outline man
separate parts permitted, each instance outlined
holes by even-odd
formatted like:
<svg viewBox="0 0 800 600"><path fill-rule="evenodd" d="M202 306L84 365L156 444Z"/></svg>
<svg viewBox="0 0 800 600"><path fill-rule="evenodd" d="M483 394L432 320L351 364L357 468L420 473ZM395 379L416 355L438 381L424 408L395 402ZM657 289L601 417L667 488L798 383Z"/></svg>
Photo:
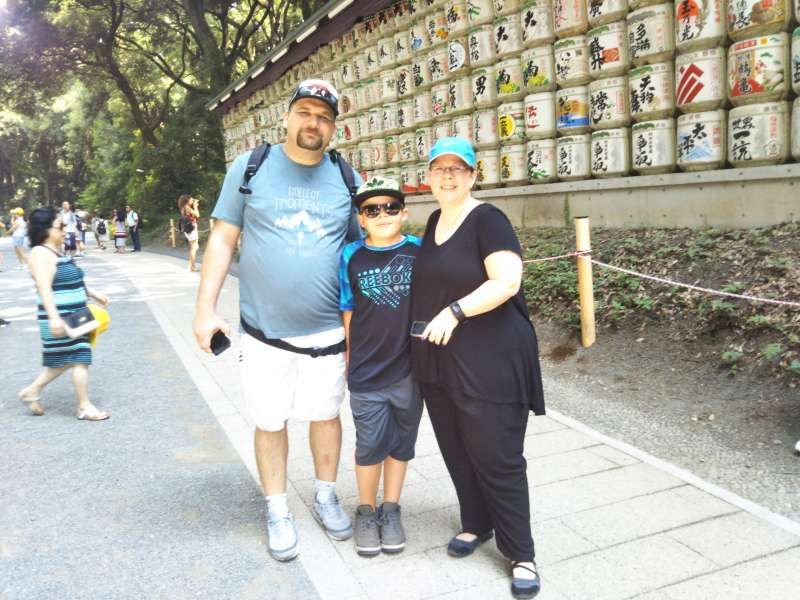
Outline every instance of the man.
<svg viewBox="0 0 800 600"><path fill-rule="evenodd" d="M133 247L133 252L141 251L139 232L139 215L132 209L130 205L126 205L125 209L126 211L126 226L131 237L134 248Z"/></svg>
<svg viewBox="0 0 800 600"><path fill-rule="evenodd" d="M62 206L61 217L64 228L64 252L74 257L77 250L77 238L78 228L77 218L72 209L69 201L63 201Z"/></svg>
<svg viewBox="0 0 800 600"><path fill-rule="evenodd" d="M286 500L286 474L288 447L286 420L292 418L310 421L309 430L316 477L316 493L312 512L331 538L344 541L352 535L351 521L339 504L335 488L341 444L341 424L338 416L345 389L344 331L338 308L338 259L344 244L361 236L352 213L350 195L340 171L325 150L334 132L339 98L333 86L323 80L302 81L292 96L283 122L287 130L286 143L273 146L266 160L249 182L251 195L239 192L250 154L239 155L227 173L213 216L216 220L203 260L193 330L199 345L208 352L212 335L219 330L229 334L230 327L215 311L217 300L241 231L242 235L239 267L240 307L243 331L241 369L245 402L256 424L254 444L259 473L267 504L269 551L278 560L292 560L298 553L297 533Z"/></svg>

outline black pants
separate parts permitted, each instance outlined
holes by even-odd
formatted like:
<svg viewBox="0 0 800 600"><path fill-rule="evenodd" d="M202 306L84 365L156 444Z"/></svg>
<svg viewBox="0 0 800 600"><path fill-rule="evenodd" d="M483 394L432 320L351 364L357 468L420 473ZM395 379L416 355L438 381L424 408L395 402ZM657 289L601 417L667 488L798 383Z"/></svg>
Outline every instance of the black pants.
<svg viewBox="0 0 800 600"><path fill-rule="evenodd" d="M128 229L130 233L132 240L134 251L141 251L140 238L139 232L138 228L129 227Z"/></svg>
<svg viewBox="0 0 800 600"><path fill-rule="evenodd" d="M524 405L490 403L486 401L456 397L441 386L422 385L422 392L439 446L459 499L463 531L479 535L494 529L499 551L510 560L531 561L535 555L530 524L530 504L526 469L527 465L523 450L529 407Z"/></svg>

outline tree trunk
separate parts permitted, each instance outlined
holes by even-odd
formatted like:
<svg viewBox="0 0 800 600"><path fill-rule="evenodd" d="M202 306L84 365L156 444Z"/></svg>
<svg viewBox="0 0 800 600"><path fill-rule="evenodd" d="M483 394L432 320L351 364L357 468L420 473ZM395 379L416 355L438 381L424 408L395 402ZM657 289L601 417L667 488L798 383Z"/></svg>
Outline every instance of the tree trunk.
<svg viewBox="0 0 800 600"><path fill-rule="evenodd" d="M189 18L202 50L202 58L208 78L207 83L209 88L215 93L225 87L229 82L225 67L225 58L214 34L205 19L205 0L182 0L182 4Z"/></svg>

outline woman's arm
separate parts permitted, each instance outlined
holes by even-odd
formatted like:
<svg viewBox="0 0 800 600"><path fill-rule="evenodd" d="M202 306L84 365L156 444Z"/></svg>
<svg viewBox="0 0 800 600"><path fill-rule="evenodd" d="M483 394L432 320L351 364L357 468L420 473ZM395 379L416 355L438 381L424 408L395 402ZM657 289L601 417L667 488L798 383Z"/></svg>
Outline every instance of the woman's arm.
<svg viewBox="0 0 800 600"><path fill-rule="evenodd" d="M346 352L345 356L346 360L346 367L349 366L350 342L350 325L352 317L352 311L343 311L342 313L343 325L345 330L346 342Z"/></svg>
<svg viewBox="0 0 800 600"><path fill-rule="evenodd" d="M29 270L35 282L38 292L48 316L51 334L57 337L64 335L66 330L65 325L57 310L52 289L52 283L55 276L57 259L41 248L34 248L30 254L29 263Z"/></svg>
<svg viewBox="0 0 800 600"><path fill-rule="evenodd" d="M91 289L85 286L87 296L97 301L104 306L108 306L110 302L109 298L104 294Z"/></svg>
<svg viewBox="0 0 800 600"><path fill-rule="evenodd" d="M522 268L522 260L516 253L504 250L493 253L486 257L484 261L488 279L471 293L457 301L463 312L468 317L473 317L493 310L517 294L521 286ZM446 345L459 322L448 305L429 323L422 337L438 345Z"/></svg>

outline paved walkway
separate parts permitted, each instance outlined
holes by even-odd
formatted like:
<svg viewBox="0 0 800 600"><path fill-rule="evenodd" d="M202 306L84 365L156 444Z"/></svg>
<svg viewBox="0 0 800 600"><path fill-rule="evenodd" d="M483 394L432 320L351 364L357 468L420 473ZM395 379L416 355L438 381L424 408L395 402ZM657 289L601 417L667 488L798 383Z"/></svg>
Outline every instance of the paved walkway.
<svg viewBox="0 0 800 600"><path fill-rule="evenodd" d="M112 329L99 347L92 377L103 380L103 406L115 412L109 424L82 424L68 418L69 387L62 381L44 403L51 411L42 419L24 416L24 409L4 392L0 415L12 433L11 448L0 460L5 476L0 483L4 504L0 511L0 598L112 597L320 598L338 600L384 598L509 598L506 564L492 544L485 544L473 557L461 560L448 558L443 547L458 528L456 498L425 416L402 500L409 545L401 556L361 559L351 543L330 542L310 515L313 475L305 424L290 427L290 504L301 532L300 559L280 566L267 556L249 423L240 410L237 335L233 335L233 349L215 358L197 350L189 330L198 276L185 271L185 262L161 255L103 256L94 251L85 268L115 298ZM800 584L800 524L782 518L627 445L605 437L557 412L558 398L549 397L549 417L531 417L526 443L538 561L541 568L544 600L757 598L780 600L796 597ZM0 317L13 317L13 326L0 330L0 354L11 381L33 377L38 354L30 298L20 294L30 281L0 272ZM351 416L345 410L343 458L338 491L349 511L357 502L353 465L354 437ZM237 320L237 282L229 277L221 298L220 312L234 324ZM79 549L92 558L81 565ZM93 561L104 573L88 568Z"/></svg>

